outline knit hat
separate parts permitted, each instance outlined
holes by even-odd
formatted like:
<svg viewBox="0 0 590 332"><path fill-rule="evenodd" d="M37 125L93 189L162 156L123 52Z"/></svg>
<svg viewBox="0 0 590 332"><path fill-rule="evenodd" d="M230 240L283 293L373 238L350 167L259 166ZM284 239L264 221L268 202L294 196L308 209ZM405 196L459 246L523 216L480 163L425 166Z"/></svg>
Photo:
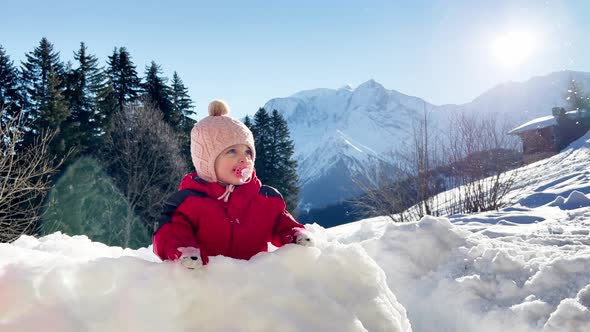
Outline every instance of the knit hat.
<svg viewBox="0 0 590 332"><path fill-rule="evenodd" d="M217 182L217 177L215 171L215 161L218 155L225 149L236 144L245 144L251 149L253 162L256 156L253 136L252 132L240 121L229 116L229 107L223 100L214 100L209 105L208 110L209 116L196 123L191 132L191 155L193 163L199 177L204 180L210 182Z"/></svg>

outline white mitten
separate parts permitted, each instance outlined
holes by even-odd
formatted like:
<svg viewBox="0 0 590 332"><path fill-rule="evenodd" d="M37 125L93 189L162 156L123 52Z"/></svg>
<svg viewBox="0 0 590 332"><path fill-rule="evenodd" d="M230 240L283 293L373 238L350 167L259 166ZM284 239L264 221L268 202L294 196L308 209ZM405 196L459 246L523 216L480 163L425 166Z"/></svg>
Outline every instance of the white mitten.
<svg viewBox="0 0 590 332"><path fill-rule="evenodd" d="M208 262L204 262L204 258L203 258L199 249L192 247L178 247L178 251L182 254L178 261L185 267L189 269L200 269L204 267Z"/></svg>
<svg viewBox="0 0 590 332"><path fill-rule="evenodd" d="M297 231L295 234L295 243L302 246L309 247L313 247L315 246L315 242L310 232L309 232L305 230L300 230L302 231Z"/></svg>

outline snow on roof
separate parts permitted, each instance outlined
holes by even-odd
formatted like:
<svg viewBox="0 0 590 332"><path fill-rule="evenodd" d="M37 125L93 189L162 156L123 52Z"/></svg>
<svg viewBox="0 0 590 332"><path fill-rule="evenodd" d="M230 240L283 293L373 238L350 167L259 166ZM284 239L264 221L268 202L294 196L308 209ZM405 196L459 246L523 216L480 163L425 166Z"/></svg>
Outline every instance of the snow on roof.
<svg viewBox="0 0 590 332"><path fill-rule="evenodd" d="M535 129L539 129L557 125L557 121L555 116L551 115L534 119L509 131L508 134L518 134L527 131ZM568 118L572 119L576 119L590 117L590 111L585 109L578 110L574 110L566 112L565 114Z"/></svg>
<svg viewBox="0 0 590 332"><path fill-rule="evenodd" d="M551 126L556 126L557 122L554 116L550 115L551 116L547 116L534 119L526 123L515 128L508 132L510 134L518 134L529 130L545 128Z"/></svg>

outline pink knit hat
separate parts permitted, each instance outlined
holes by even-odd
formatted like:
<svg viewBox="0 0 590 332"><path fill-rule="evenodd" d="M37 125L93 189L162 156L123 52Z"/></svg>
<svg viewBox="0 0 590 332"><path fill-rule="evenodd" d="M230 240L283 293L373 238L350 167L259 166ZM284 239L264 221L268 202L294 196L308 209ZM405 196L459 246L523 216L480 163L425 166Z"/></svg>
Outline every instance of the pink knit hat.
<svg viewBox="0 0 590 332"><path fill-rule="evenodd" d="M209 116L196 123L191 132L191 155L193 163L199 177L204 180L210 182L217 182L215 170L215 161L217 157L222 151L230 146L237 144L246 144L252 151L253 162L256 156L253 136L252 132L241 122L229 116L229 107L223 100L214 100L209 105L208 110Z"/></svg>

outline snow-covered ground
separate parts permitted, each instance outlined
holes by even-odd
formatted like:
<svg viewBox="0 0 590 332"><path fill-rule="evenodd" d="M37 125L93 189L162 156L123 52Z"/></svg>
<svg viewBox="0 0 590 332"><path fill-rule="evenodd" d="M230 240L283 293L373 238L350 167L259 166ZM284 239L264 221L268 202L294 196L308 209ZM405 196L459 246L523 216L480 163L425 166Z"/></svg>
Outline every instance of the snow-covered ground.
<svg viewBox="0 0 590 332"><path fill-rule="evenodd" d="M590 331L590 207L585 207L567 212L545 209L546 220L538 223L521 225L502 221L495 225L476 223L458 226L445 219L427 217L416 223L392 224L385 218L367 219L355 225L341 226L322 233L330 240L345 243L360 243L385 271L388 284L406 310L414 331Z"/></svg>
<svg viewBox="0 0 590 332"><path fill-rule="evenodd" d="M249 261L236 260L224 257L213 257L203 271L192 271L172 262L162 263L147 249L133 250L109 247L90 241L84 236L71 237L57 233L40 239L24 236L12 244L0 244L0 331L102 331L350 331L411 331L405 310L387 286L385 274L358 244L344 245L335 242L322 244L321 249L289 245L271 253L259 254Z"/></svg>
<svg viewBox="0 0 590 332"><path fill-rule="evenodd" d="M0 244L0 331L339 331L551 331L590 332L590 133L558 155L520 169L518 182L511 196L514 204L499 211L442 218L427 217L418 222L395 225L382 216L328 229L309 224L317 239L317 249L288 245L273 252L256 255L250 262L214 256L204 271L189 271L174 263L162 263L146 248L135 250L108 247L81 236L72 237L58 233L38 239L24 236L12 244Z"/></svg>

